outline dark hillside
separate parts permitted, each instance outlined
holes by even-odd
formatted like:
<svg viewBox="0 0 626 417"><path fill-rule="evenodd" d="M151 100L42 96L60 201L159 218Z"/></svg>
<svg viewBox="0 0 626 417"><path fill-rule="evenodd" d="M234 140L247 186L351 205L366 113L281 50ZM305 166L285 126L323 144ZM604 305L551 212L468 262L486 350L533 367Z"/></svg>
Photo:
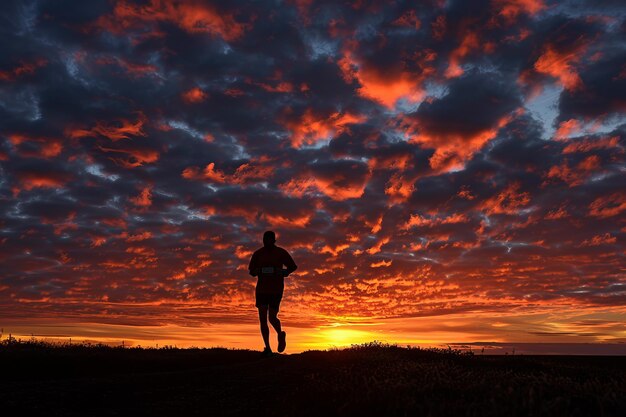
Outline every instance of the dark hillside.
<svg viewBox="0 0 626 417"><path fill-rule="evenodd" d="M359 415L402 416L621 416L626 407L626 357L536 356L473 356L454 351L410 349L373 344L341 350L315 351L266 358L254 351L218 349L161 349L113 348L101 346L53 346L40 343L13 343L0 345L0 402L4 415L113 416L156 415L160 416L219 415L355 416Z"/></svg>

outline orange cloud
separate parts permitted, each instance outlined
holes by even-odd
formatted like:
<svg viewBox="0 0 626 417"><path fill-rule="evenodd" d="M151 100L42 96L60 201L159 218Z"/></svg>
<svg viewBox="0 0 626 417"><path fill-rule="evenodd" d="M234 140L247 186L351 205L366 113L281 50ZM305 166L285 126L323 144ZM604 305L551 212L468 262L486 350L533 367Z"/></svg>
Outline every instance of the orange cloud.
<svg viewBox="0 0 626 417"><path fill-rule="evenodd" d="M182 177L191 180L207 180L211 182L217 183L238 184L242 185L267 181L272 177L274 170L273 166L257 164L253 161L239 166L231 176L216 168L214 162L209 163L202 172L198 167L189 167L182 171Z"/></svg>
<svg viewBox="0 0 626 417"><path fill-rule="evenodd" d="M362 96L379 102L391 109L400 98L404 98L413 103L419 102L424 96L424 91L411 73L407 72L401 73L398 78L392 79L388 79L368 70L362 70L358 72L358 79L362 86L358 89L358 93Z"/></svg>
<svg viewBox="0 0 626 417"><path fill-rule="evenodd" d="M342 71L344 79L348 82L356 79L361 86L357 91L360 96L376 101L389 108L393 108L398 100L403 98L412 103L420 101L424 96L424 91L421 85L425 78L435 72L431 64L437 56L433 51L427 50L422 54L418 54L415 58L417 69L410 71L401 69L401 65L392 69L388 68L380 69L368 65L358 59L355 53L358 43L349 41L343 51L344 56L337 62Z"/></svg>
<svg viewBox="0 0 626 417"><path fill-rule="evenodd" d="M270 164L263 165L254 161L242 164L238 167L230 178L232 183L241 184L246 184L267 181L271 179L274 173L274 169Z"/></svg>
<svg viewBox="0 0 626 417"><path fill-rule="evenodd" d="M462 186L458 193L457 192L457 196L463 199L469 200L473 200L477 197L471 193L471 191L468 186Z"/></svg>
<svg viewBox="0 0 626 417"><path fill-rule="evenodd" d="M377 242L377 244L367 249L366 252L371 255L381 252L381 248L390 241L390 237L386 237L381 239Z"/></svg>
<svg viewBox="0 0 626 417"><path fill-rule="evenodd" d="M498 120L493 128L483 130L477 133L464 135L458 133L448 132L439 134L435 132L430 133L424 132L415 134L414 132L419 131L419 125L411 122L407 132L411 135L410 142L422 144L426 147L435 149L435 153L431 157L429 161L432 169L439 171L444 171L459 168L488 142L495 138L500 128L504 127L512 119L513 115L507 115Z"/></svg>
<svg viewBox="0 0 626 417"><path fill-rule="evenodd" d="M335 257L342 252L350 247L350 245L348 244L339 244L334 247L334 248L328 245L325 245L320 251L320 253L326 253L330 254L334 257Z"/></svg>
<svg viewBox="0 0 626 417"><path fill-rule="evenodd" d="M595 217L606 218L615 216L626 210L626 193L622 192L617 192L610 195L596 198L589 206L589 214Z"/></svg>
<svg viewBox="0 0 626 417"><path fill-rule="evenodd" d="M577 165L577 169L581 170L582 171L592 171L597 170L599 167L600 169L601 161L598 155L591 155L586 158Z"/></svg>
<svg viewBox="0 0 626 417"><path fill-rule="evenodd" d="M509 21L514 20L519 14L526 13L532 16L546 8L542 0L493 0L493 6L497 9L499 14Z"/></svg>
<svg viewBox="0 0 626 417"><path fill-rule="evenodd" d="M204 91L197 87L196 87L184 92L181 96L183 100L187 103L199 103L205 100L208 96Z"/></svg>
<svg viewBox="0 0 626 417"><path fill-rule="evenodd" d="M292 228L302 228L307 226L311 220L312 216L307 214L291 216L276 215L267 213L264 213L263 216L266 221L273 227Z"/></svg>
<svg viewBox="0 0 626 417"><path fill-rule="evenodd" d="M500 193L495 196L485 200L480 206L480 209L489 214L517 214L518 210L530 203L530 194L527 192L519 192L521 185L517 182L513 182Z"/></svg>
<svg viewBox="0 0 626 417"><path fill-rule="evenodd" d="M112 227L116 227L120 228L125 229L127 228L127 224L125 219L116 217L114 218L101 218L99 221L103 224Z"/></svg>
<svg viewBox="0 0 626 417"><path fill-rule="evenodd" d="M609 233L606 233L602 235L596 235L589 239L583 241L578 247L582 247L599 246L605 244L612 244L617 242L617 238Z"/></svg>
<svg viewBox="0 0 626 417"><path fill-rule="evenodd" d="M371 225L371 232L375 234L379 232L381 230L382 226L383 219L383 215L380 215L376 221L373 225L365 223L369 226ZM353 236L351 238L355 240L353 241L358 241L358 236Z"/></svg>
<svg viewBox="0 0 626 417"><path fill-rule="evenodd" d="M183 178L196 180L201 179L205 179L214 182L218 183L222 183L226 182L226 175L222 171L215 169L215 162L210 162L201 173L198 167L189 167L185 169L182 174Z"/></svg>
<svg viewBox="0 0 626 417"><path fill-rule="evenodd" d="M25 190L31 190L35 188L62 188L70 179L69 175L64 173L44 172L33 172L25 171L16 174L20 188L14 188L13 191L14 195L19 194L20 191Z"/></svg>
<svg viewBox="0 0 626 417"><path fill-rule="evenodd" d="M416 214L412 214L409 219L405 224L401 226L401 230L407 230L413 227L417 227L426 226L430 227L439 225L444 224L455 224L469 222L469 219L466 215L457 213L446 216L431 216L427 217Z"/></svg>
<svg viewBox="0 0 626 417"><path fill-rule="evenodd" d="M378 169L399 170L403 171L408 169L414 166L414 156L408 153L401 155L395 155L383 156L373 155L368 161L368 165L370 169Z"/></svg>
<svg viewBox="0 0 626 417"><path fill-rule="evenodd" d="M619 147L619 137L615 136L611 137L605 137L597 139L585 139L568 144L563 150L564 154L580 152L588 152L592 150L603 149L611 149ZM622 149L616 149L615 152L623 153L625 151Z"/></svg>
<svg viewBox="0 0 626 417"><path fill-rule="evenodd" d="M24 75L29 75L34 74L37 69L46 66L48 63L47 59L41 58L31 62L21 62L20 65L9 70L0 71L0 81L14 81L15 79Z"/></svg>
<svg viewBox="0 0 626 417"><path fill-rule="evenodd" d="M91 242L90 246L93 247L98 247L103 245L107 242L107 238L103 236L91 236Z"/></svg>
<svg viewBox="0 0 626 417"><path fill-rule="evenodd" d="M397 26L408 27L413 28L418 31L421 25L421 21L416 15L415 10L409 10L392 22L392 25Z"/></svg>
<svg viewBox="0 0 626 417"><path fill-rule="evenodd" d="M294 87L292 83L283 81L278 81L275 86L267 83L258 83L252 82L252 84L256 85L269 92L284 93L289 93L294 91Z"/></svg>
<svg viewBox="0 0 626 417"><path fill-rule="evenodd" d="M565 218L569 216L569 214L565 206L562 206L557 209L549 211L545 217L545 219L554 220Z"/></svg>
<svg viewBox="0 0 626 417"><path fill-rule="evenodd" d="M218 35L227 41L232 41L241 37L250 25L237 22L231 13L216 10L213 6L197 0L175 1L150 0L148 4L139 5L125 0L120 0L116 4L112 14L99 18L96 23L96 27L115 34L124 35L127 29L140 29L158 22L171 23L190 33L207 33L213 35Z"/></svg>
<svg viewBox="0 0 626 417"><path fill-rule="evenodd" d="M235 256L239 259L246 260L247 262L250 258L253 252L252 250L247 249L242 246L237 246L235 250Z"/></svg>
<svg viewBox="0 0 626 417"><path fill-rule="evenodd" d="M304 145L310 145L320 141L342 133L348 129L350 124L361 123L367 120L365 116L349 113L336 112L327 117L314 114L311 108L308 108L301 117L294 120L284 117L283 123L287 129L291 131L291 143L293 147L298 148ZM288 111L285 116L289 115Z"/></svg>
<svg viewBox="0 0 626 417"><path fill-rule="evenodd" d="M76 217L76 212L73 211L69 213L65 219L61 220L57 218L48 218L44 215L41 219L41 224L48 224L53 226L53 230L55 235L59 236L67 230L79 230L79 225L74 221ZM67 257L67 254L64 255Z"/></svg>
<svg viewBox="0 0 626 417"><path fill-rule="evenodd" d="M581 87L582 83L578 74L575 70L573 65L582 58L582 54L587 44L582 44L569 50L559 51L554 45L548 44L541 55L534 64L534 68L537 72L551 76L559 80L565 89L572 91Z"/></svg>
<svg viewBox="0 0 626 417"><path fill-rule="evenodd" d="M468 30L464 35L459 46L452 51L449 57L449 64L444 75L448 78L454 78L463 74L464 72L460 65L462 59L466 56L473 50L478 49L480 44L478 35L476 32Z"/></svg>
<svg viewBox="0 0 626 417"><path fill-rule="evenodd" d="M414 185L416 178L410 176L406 176L396 171L389 179L385 187L385 194L389 196L389 200L390 204L399 204L407 201L415 190L415 186Z"/></svg>
<svg viewBox="0 0 626 417"><path fill-rule="evenodd" d="M148 231L132 235L128 235L125 240L127 242L134 242L143 241L152 238L152 233Z"/></svg>
<svg viewBox="0 0 626 417"><path fill-rule="evenodd" d="M117 124L109 124L102 122L97 122L95 127L89 129L79 128L68 128L65 132L68 137L72 139L77 139L85 137L90 137L103 136L114 142L124 139L128 139L132 136L146 136L146 135L142 128L146 120L145 116L141 112L136 122L132 122L126 119L120 119Z"/></svg>
<svg viewBox="0 0 626 417"><path fill-rule="evenodd" d="M386 267L391 266L392 262L392 260L387 261L383 260L381 260L381 261L369 264L371 265L369 266L373 268Z"/></svg>
<svg viewBox="0 0 626 417"><path fill-rule="evenodd" d="M239 97L245 95L245 93L243 90L235 88L229 88L224 91L224 94L231 97Z"/></svg>
<svg viewBox="0 0 626 417"><path fill-rule="evenodd" d="M580 122L575 119L569 119L569 120L561 122L559 126L554 135L556 140L562 140L567 139L570 135L578 133L582 131L582 127Z"/></svg>
<svg viewBox="0 0 626 417"><path fill-rule="evenodd" d="M128 253L132 253L137 255L152 256L153 256L157 253L154 249L143 246L138 246L134 247L130 247L126 248L125 252Z"/></svg>
<svg viewBox="0 0 626 417"><path fill-rule="evenodd" d="M142 166L147 163L153 163L157 161L160 155L158 151L150 148L109 148L101 146L97 148L105 152L122 153L129 155L124 158L110 158L118 165L129 169Z"/></svg>
<svg viewBox="0 0 626 417"><path fill-rule="evenodd" d="M447 28L447 20L445 14L443 14L436 17L434 21L431 23L431 27L432 37L436 40L441 41L445 35Z"/></svg>
<svg viewBox="0 0 626 417"><path fill-rule="evenodd" d="M115 65L121 68L128 74L134 77L142 77L155 74L158 70L156 66L148 64L137 63L133 63L119 57L115 56L106 56L96 59L95 63L99 65Z"/></svg>
<svg viewBox="0 0 626 417"><path fill-rule="evenodd" d="M561 165L552 166L546 175L546 179L559 179L568 184L569 187L579 186L597 170L600 168L601 160L597 155L590 155L574 167L569 167L567 159Z"/></svg>
<svg viewBox="0 0 626 417"><path fill-rule="evenodd" d="M141 207L149 207L152 203L152 196L151 187L144 187L139 195L130 199L131 202L135 205Z"/></svg>
<svg viewBox="0 0 626 417"><path fill-rule="evenodd" d="M352 182L345 182L347 173L338 173L333 176L328 178L305 175L292 179L285 183L279 185L279 188L284 192L292 196L300 197L308 193L320 192L334 200L340 201L348 199L361 197L363 194L371 173L359 180Z"/></svg>
<svg viewBox="0 0 626 417"><path fill-rule="evenodd" d="M8 137L9 141L18 151L21 156L27 157L50 158L58 156L63 151L63 145L59 139L43 137L35 137L19 134L9 134ZM21 144L37 144L37 149L20 149Z"/></svg>

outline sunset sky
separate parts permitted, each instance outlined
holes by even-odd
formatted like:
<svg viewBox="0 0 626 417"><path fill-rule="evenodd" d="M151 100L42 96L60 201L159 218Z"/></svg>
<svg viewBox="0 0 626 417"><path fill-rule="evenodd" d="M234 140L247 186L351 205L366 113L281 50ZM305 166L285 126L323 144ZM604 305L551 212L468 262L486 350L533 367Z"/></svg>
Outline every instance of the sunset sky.
<svg viewBox="0 0 626 417"><path fill-rule="evenodd" d="M517 344L537 352L626 352L626 8L622 1L600 0L379 1L3 0L0 6L0 321L4 335L97 341L135 345L219 346L258 349L262 346L254 300L255 279L247 273L248 262L266 230L275 230L278 245L288 250L299 267L287 280L280 316L289 335L287 353L371 341L428 346L477 343L500 348Z"/></svg>

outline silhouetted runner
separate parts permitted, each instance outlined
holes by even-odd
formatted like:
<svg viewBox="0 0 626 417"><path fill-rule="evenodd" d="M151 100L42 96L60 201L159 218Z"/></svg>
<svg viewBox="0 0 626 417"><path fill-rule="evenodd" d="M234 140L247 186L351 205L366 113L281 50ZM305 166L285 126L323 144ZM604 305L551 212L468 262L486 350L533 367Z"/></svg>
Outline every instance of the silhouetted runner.
<svg viewBox="0 0 626 417"><path fill-rule="evenodd" d="M255 251L250 259L249 270L250 275L258 277L255 293L256 297L256 307L258 308L261 332L265 346L263 353L267 355L272 353L269 341L269 335L270 331L267 322L269 312L269 320L276 331L278 336L278 352L284 352L286 345L286 332L281 329L281 323L277 316L284 289L284 278L297 269L297 266L288 252L284 249L275 245L276 238L274 231L266 231L263 236L263 247ZM284 264L288 269L283 269Z"/></svg>

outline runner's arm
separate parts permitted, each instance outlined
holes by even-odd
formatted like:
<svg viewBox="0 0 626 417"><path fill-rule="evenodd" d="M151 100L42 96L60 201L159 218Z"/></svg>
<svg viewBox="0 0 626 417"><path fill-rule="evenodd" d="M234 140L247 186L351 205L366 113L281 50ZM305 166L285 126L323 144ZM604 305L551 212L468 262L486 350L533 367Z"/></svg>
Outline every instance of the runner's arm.
<svg viewBox="0 0 626 417"><path fill-rule="evenodd" d="M283 269L283 274L285 277L289 275L297 269L297 266L292 258L286 250L284 254L283 264L288 268L284 270Z"/></svg>
<svg viewBox="0 0 626 417"><path fill-rule="evenodd" d="M256 253L254 253L251 258L249 265L249 274L256 277L259 273L259 269L257 260Z"/></svg>

